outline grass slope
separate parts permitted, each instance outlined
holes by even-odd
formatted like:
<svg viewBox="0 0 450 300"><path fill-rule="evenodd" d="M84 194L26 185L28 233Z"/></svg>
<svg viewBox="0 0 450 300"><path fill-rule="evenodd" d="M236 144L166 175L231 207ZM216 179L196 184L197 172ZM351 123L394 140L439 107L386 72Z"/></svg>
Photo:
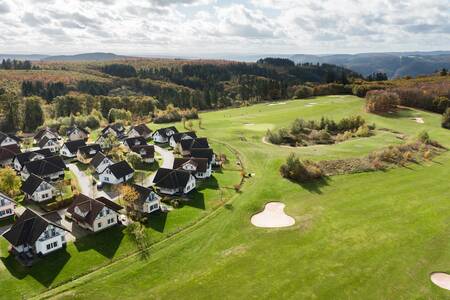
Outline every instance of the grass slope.
<svg viewBox="0 0 450 300"><path fill-rule="evenodd" d="M336 176L326 180L300 186L280 177L278 169L290 152L297 152L301 157L315 160L362 156L372 151L400 141L393 134L380 132L374 137L349 141L335 145L290 149L261 143L261 139L267 129L287 126L296 117L320 119L321 115L336 119L359 113L370 122L414 136L425 128L433 138L450 147L450 132L439 128L440 116L416 110L405 110L394 116L365 115L361 99L348 96L334 96L274 105L264 104L201 114L204 129L198 133L230 145L239 150L248 172L257 174L244 185L243 192L213 216L167 241L153 246L149 260L143 260L138 256L131 256L42 294L37 297L78 298L131 298L135 299L164 298L300 298L344 299L353 298L375 299L386 298L448 298L448 292L433 286L428 277L431 271L450 271L450 243L448 239L449 223L450 153L446 153L432 162L381 172ZM292 228L269 230L252 227L249 217L261 209L266 202L274 200L285 202L287 214L295 217L297 224ZM27 277L25 283L13 278L5 271L0 271L0 286L13 286L17 289L43 291L39 283ZM74 253L62 270L67 276L86 264L99 262L80 261L80 253ZM423 117L426 124L416 124L411 117ZM82 258L96 260L90 255Z"/></svg>

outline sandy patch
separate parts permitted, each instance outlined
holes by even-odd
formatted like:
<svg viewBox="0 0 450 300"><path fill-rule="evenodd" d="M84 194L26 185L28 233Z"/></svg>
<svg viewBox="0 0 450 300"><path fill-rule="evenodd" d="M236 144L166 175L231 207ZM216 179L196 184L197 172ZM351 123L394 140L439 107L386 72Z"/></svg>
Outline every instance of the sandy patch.
<svg viewBox="0 0 450 300"><path fill-rule="evenodd" d="M278 202L270 202L265 205L265 209L261 212L252 216L251 221L252 224L257 227L268 228L274 228L287 227L291 226L295 224L295 219L287 215L284 211L285 204Z"/></svg>
<svg viewBox="0 0 450 300"><path fill-rule="evenodd" d="M253 126L256 124L252 123L244 123L245 126Z"/></svg>
<svg viewBox="0 0 450 300"><path fill-rule="evenodd" d="M412 120L416 121L416 123L424 124L425 123L423 119L424 118L417 117L412 119Z"/></svg>
<svg viewBox="0 0 450 300"><path fill-rule="evenodd" d="M277 103L272 103L268 104L268 106L281 105L283 105L287 103L285 102L281 102Z"/></svg>
<svg viewBox="0 0 450 300"><path fill-rule="evenodd" d="M431 281L436 285L444 289L450 290L450 275L445 273L439 272L435 272L437 273L432 273L430 276Z"/></svg>

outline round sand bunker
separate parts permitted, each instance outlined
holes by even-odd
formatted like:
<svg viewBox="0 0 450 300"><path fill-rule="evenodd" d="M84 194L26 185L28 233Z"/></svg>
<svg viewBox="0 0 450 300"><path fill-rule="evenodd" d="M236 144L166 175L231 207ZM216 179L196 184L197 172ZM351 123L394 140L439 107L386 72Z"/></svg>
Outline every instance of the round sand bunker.
<svg viewBox="0 0 450 300"><path fill-rule="evenodd" d="M431 281L436 285L444 289L450 290L450 275L445 273L439 272L434 272L436 273L432 273L430 276Z"/></svg>
<svg viewBox="0 0 450 300"><path fill-rule="evenodd" d="M295 224L295 219L287 215L284 211L285 204L278 202L270 202L265 205L265 209L263 211L252 216L251 221L252 224L257 227L268 228L274 228L287 227L291 226Z"/></svg>

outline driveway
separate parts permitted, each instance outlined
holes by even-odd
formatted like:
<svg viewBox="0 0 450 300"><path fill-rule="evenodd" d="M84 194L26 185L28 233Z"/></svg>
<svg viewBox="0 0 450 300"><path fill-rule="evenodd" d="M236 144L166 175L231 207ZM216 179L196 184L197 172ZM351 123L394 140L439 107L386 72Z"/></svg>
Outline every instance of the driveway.
<svg viewBox="0 0 450 300"><path fill-rule="evenodd" d="M167 168L170 169L173 167L174 157L173 153L170 151L159 146L155 145L154 147L156 152L161 156L163 161L161 166L159 167L163 168ZM156 174L156 172L154 172L144 180L144 186L148 187L149 186L153 185L153 181L154 177Z"/></svg>
<svg viewBox="0 0 450 300"><path fill-rule="evenodd" d="M72 171L76 178L77 178L81 193L86 195L92 198L104 197L112 201L117 200L119 194L113 192L107 193L104 191L98 191L96 184L93 183L93 177L80 170L76 164L72 163L68 165L69 170Z"/></svg>

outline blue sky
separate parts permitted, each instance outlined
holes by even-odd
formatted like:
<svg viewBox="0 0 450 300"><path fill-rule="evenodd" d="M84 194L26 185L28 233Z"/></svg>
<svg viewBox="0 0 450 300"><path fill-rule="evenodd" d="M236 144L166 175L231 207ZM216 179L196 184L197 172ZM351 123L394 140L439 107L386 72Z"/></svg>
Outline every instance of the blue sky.
<svg viewBox="0 0 450 300"><path fill-rule="evenodd" d="M222 0L63 0L0 0L0 53L44 53L49 54L105 51L123 54L152 54L186 56L202 56L228 53L233 54L346 53L393 51L450 50L450 0L333 0L252 0L240 1Z"/></svg>

